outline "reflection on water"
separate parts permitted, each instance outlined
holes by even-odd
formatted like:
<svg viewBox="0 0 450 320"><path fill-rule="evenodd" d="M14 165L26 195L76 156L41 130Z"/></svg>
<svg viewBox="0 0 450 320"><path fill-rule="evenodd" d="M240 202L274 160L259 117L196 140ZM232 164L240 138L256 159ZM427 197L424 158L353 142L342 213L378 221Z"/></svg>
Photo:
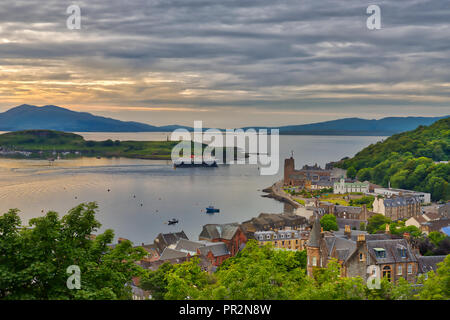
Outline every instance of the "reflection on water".
<svg viewBox="0 0 450 320"><path fill-rule="evenodd" d="M261 190L282 177L282 167L276 176L260 176L257 165L224 165L217 168L173 168L170 161L160 161L116 158L81 158L73 160L58 160L51 164L44 160L22 160L0 159L0 212L4 212L11 208L20 208L23 221L42 215L42 211L54 210L62 214L82 202L97 201L100 209L98 218L103 225L101 231L107 228L115 229L116 235L127 238L137 243L151 242L159 232L177 231L183 229L191 239L197 238L203 224L210 223L242 222L263 212L282 212L284 208L283 204L271 199L261 197ZM336 137L314 136L280 136L280 166L293 149L297 168L306 163L317 163L323 166L328 162L353 155L362 148L381 139L380 137ZM211 204L220 209L220 213L213 215L205 214L204 209ZM83 134L101 140L110 137L116 140L115 134ZM164 224L171 218L179 219L180 223L174 226ZM128 134L118 134L117 139L128 139ZM148 133L143 133L142 141L149 138ZM136 136L129 139L137 140Z"/></svg>

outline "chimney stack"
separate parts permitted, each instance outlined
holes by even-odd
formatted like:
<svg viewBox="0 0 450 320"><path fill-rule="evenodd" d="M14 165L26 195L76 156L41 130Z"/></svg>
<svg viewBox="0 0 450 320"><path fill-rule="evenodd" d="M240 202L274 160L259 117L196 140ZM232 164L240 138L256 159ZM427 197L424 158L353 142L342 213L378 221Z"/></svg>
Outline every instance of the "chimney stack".
<svg viewBox="0 0 450 320"><path fill-rule="evenodd" d="M344 234L348 237L346 238L350 238L351 236L351 229L349 225L345 225Z"/></svg>

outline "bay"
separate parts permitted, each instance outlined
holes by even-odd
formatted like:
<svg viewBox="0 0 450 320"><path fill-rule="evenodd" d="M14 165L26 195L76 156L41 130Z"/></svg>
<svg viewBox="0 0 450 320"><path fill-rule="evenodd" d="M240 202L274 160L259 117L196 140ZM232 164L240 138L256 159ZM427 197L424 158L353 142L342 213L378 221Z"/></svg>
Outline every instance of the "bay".
<svg viewBox="0 0 450 320"><path fill-rule="evenodd" d="M49 161L0 159L0 212L4 213L11 208L18 208L23 222L27 222L30 218L44 215L49 210L54 210L63 215L71 208L82 202L96 201L99 206L98 220L102 223L100 232L106 229L114 229L116 237L126 238L137 244L152 242L159 232L171 232L184 230L190 239L197 239L203 224L214 223L241 222L256 216L261 212L270 213L284 212L283 204L272 199L264 198L261 190L282 178L284 158L289 157L293 151L297 169L306 164L317 164L322 166L331 161L335 161L347 156L352 156L363 148L385 138L370 136L280 136L280 168L275 176L261 176L257 165L221 165L217 168L179 168L174 170L171 161L162 161L116 158L106 159L84 158L73 160L59 160L49 166ZM154 140L163 141L167 139L167 133L79 133L89 140ZM205 207L212 205L220 209L220 213L210 215L205 213ZM178 225L169 226L165 223L174 217L180 221Z"/></svg>

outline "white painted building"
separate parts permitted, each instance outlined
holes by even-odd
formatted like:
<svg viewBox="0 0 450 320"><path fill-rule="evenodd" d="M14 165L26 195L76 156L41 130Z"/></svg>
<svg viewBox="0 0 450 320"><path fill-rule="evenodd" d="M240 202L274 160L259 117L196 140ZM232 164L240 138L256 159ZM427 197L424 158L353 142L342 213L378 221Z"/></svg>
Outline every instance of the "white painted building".
<svg viewBox="0 0 450 320"><path fill-rule="evenodd" d="M333 193L338 194L343 194L353 192L368 193L369 191L369 182L365 181L366 182L358 182L360 181L352 182L345 182L345 179L341 178L339 182L335 182L333 186Z"/></svg>
<svg viewBox="0 0 450 320"><path fill-rule="evenodd" d="M381 195L389 197L396 196L402 196L400 195L418 197L421 203L430 203L431 201L431 194L427 193L409 190L400 189L386 188L375 188L374 190L374 194L377 195Z"/></svg>

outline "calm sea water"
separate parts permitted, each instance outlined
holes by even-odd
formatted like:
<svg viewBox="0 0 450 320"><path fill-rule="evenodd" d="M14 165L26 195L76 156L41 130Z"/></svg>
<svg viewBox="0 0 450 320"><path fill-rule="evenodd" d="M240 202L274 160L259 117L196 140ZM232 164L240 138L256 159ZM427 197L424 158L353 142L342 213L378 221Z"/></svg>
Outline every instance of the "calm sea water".
<svg viewBox="0 0 450 320"><path fill-rule="evenodd" d="M197 239L203 225L209 223L243 222L261 213L278 213L283 211L283 204L271 199L261 197L263 189L281 178L283 161L293 150L297 169L306 164L318 164L323 166L328 162L338 160L346 156L352 156L361 149L384 138L383 137L315 136L280 136L280 169L275 176L260 176L257 165L222 165L217 168L183 168L173 169L171 162L117 158L111 159L97 159L85 158L74 160L58 160L51 167L47 161L0 159L0 212L5 212L10 208L19 208L21 217L24 222L33 217L41 216L50 209L63 215L71 208L82 202L96 201L99 206L98 220L103 224L101 231L109 228L115 230L116 237L125 237L136 243L151 243L159 232L166 232L184 230L190 239ZM81 133L86 139L99 140L111 139L116 140L166 140L167 133ZM205 208L211 204L220 209L220 213L209 215L204 212ZM165 223L172 218L179 218L180 224L170 227Z"/></svg>

